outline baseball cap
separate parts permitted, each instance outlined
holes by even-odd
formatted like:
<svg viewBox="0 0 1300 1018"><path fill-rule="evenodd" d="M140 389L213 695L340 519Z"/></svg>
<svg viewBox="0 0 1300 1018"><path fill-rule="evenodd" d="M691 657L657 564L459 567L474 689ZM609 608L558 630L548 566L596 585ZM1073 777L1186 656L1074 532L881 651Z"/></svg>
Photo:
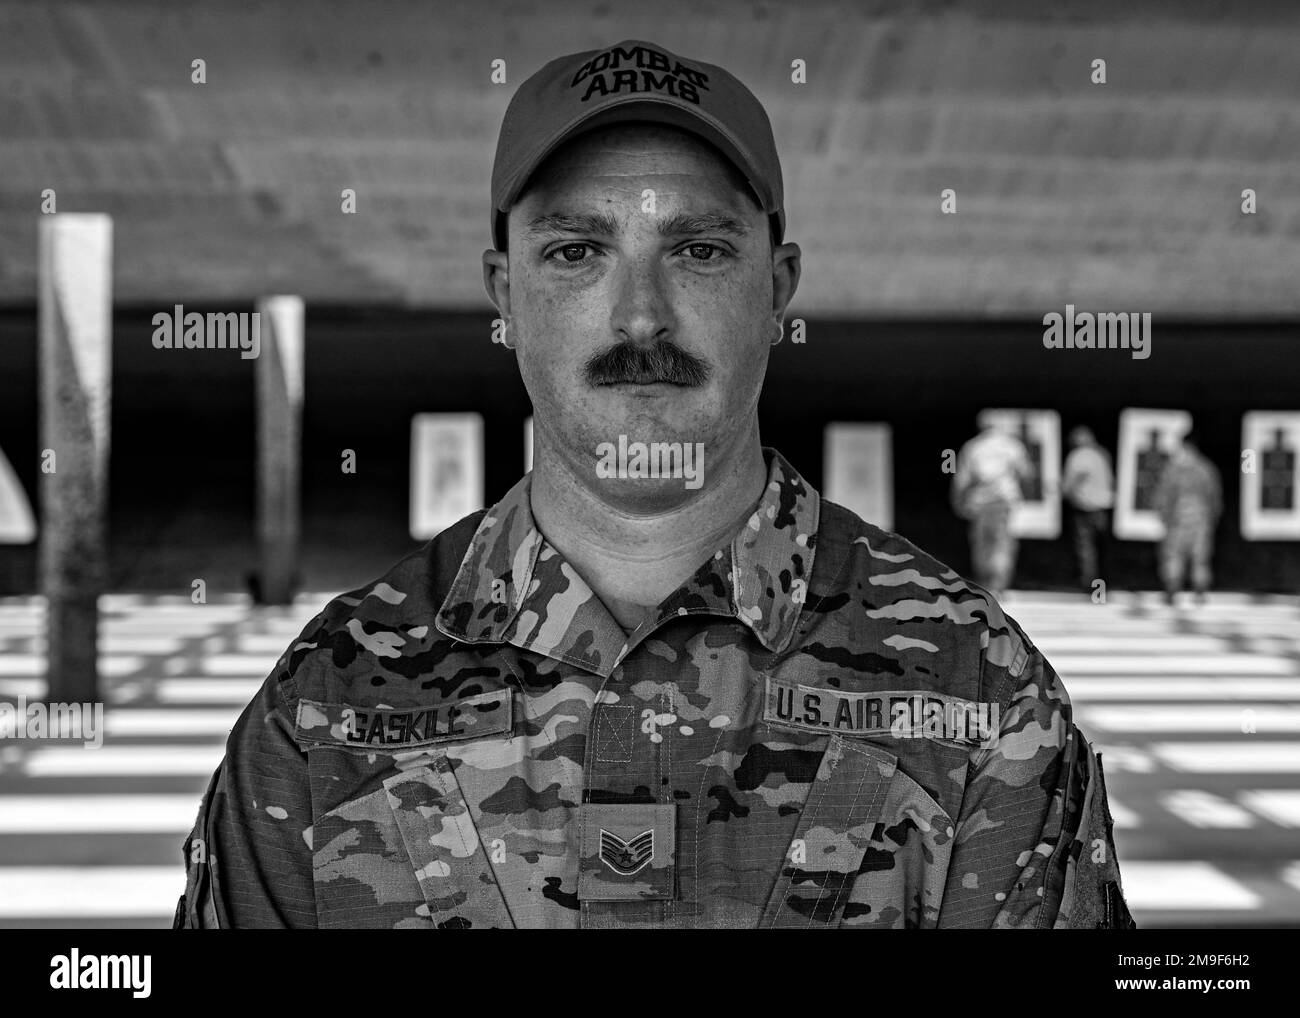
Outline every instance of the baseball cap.
<svg viewBox="0 0 1300 1018"><path fill-rule="evenodd" d="M734 76L718 66L678 56L659 45L640 40L627 40L611 46L555 58L521 84L512 97L501 125L491 179L493 241L498 251L506 248L506 215L539 165L566 140L597 127L627 121L653 121L682 128L713 144L746 177L762 210L768 215L774 243L782 242L785 224L781 169L768 115L756 97Z"/></svg>

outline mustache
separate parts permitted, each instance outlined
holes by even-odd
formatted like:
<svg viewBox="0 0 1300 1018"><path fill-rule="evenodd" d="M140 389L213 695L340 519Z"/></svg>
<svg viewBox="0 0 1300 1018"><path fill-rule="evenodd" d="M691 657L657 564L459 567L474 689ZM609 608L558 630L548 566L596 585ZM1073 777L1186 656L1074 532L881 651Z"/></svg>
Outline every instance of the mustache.
<svg viewBox="0 0 1300 1018"><path fill-rule="evenodd" d="M686 387L697 387L706 383L712 374L709 364L669 340L661 340L648 347L638 346L629 342L623 342L590 358L583 369L586 381L593 386L627 383L645 384L664 383Z"/></svg>

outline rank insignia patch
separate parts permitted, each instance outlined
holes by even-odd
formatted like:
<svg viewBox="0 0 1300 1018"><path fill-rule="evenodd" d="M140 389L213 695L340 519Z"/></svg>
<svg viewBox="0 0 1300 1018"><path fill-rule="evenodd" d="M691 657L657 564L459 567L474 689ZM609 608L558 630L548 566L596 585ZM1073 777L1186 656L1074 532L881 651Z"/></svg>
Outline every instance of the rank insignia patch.
<svg viewBox="0 0 1300 1018"><path fill-rule="evenodd" d="M623 876L632 876L650 862L654 854L654 829L646 830L628 842L616 835L602 828L600 832L600 859L615 872Z"/></svg>
<svg viewBox="0 0 1300 1018"><path fill-rule="evenodd" d="M675 848L676 844L676 806L671 804L611 803L582 803L579 808L581 856L579 864L578 899L584 901L670 900L676 896Z"/></svg>

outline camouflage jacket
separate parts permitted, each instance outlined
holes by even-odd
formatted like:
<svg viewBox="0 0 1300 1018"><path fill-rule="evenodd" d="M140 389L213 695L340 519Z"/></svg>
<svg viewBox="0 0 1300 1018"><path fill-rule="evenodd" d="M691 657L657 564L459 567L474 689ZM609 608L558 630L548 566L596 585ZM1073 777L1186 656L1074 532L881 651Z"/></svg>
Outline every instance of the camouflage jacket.
<svg viewBox="0 0 1300 1018"><path fill-rule="evenodd" d="M1048 662L988 594L900 538L819 497L777 452L765 449L770 483L748 523L629 636L533 524L527 475L495 507L468 516L373 583L333 599L286 651L235 726L184 849L187 880L175 927L1001 927L1128 926L1100 760L1072 722L1068 695Z"/></svg>
<svg viewBox="0 0 1300 1018"><path fill-rule="evenodd" d="M1222 484L1218 470L1205 456L1180 449L1169 459L1161 473L1152 497L1153 505L1167 531L1182 527L1215 527L1222 512Z"/></svg>

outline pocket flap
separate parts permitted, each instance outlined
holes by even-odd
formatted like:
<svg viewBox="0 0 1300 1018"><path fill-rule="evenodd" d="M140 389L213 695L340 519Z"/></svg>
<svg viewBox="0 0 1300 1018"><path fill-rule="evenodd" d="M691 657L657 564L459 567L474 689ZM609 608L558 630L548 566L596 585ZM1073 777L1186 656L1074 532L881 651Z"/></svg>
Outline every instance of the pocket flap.
<svg viewBox="0 0 1300 1018"><path fill-rule="evenodd" d="M441 928L500 928L513 926L506 904L449 761L441 755L428 766L404 770L384 780L384 789L432 920Z"/></svg>
<svg viewBox="0 0 1300 1018"><path fill-rule="evenodd" d="M897 766L897 757L877 747L831 735L776 883L765 910L761 926L768 928L799 928L834 922L840 913L883 809Z"/></svg>

